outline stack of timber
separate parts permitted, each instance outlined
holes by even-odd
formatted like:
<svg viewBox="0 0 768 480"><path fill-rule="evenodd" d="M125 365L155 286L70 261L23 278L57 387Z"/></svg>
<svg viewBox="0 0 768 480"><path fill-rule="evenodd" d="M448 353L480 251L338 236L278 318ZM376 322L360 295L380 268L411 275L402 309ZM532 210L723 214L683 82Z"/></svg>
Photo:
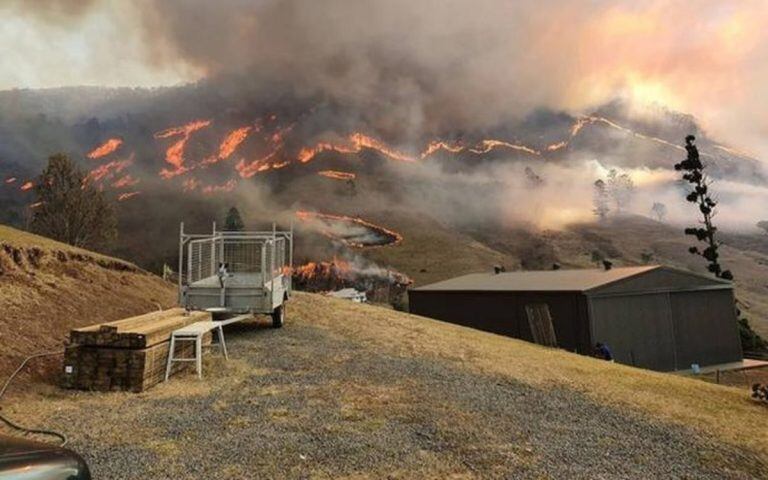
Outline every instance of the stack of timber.
<svg viewBox="0 0 768 480"><path fill-rule="evenodd" d="M161 382L164 378L170 338L173 331L195 322L211 320L211 314L204 312L186 312L180 308L149 313L117 321L76 329L70 332L70 343L65 350L63 384L64 388L104 391L115 390L141 392ZM182 342L176 346L176 356L190 357L194 355L193 342ZM174 363L173 373L189 367L191 362ZM206 340L210 344L210 334Z"/></svg>

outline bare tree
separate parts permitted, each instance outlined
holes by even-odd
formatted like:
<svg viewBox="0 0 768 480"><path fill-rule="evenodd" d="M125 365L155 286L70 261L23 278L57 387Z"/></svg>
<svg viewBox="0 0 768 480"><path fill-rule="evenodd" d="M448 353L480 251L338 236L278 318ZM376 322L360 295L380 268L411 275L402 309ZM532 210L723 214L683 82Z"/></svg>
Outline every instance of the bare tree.
<svg viewBox="0 0 768 480"><path fill-rule="evenodd" d="M629 207L633 199L635 191L635 185L629 174L625 173L620 173L615 169L611 169L608 174L606 183L608 192L614 204L616 212L620 213Z"/></svg>
<svg viewBox="0 0 768 480"><path fill-rule="evenodd" d="M530 166L526 166L524 172L526 179L527 186L530 188L534 188L542 186L545 182L543 178L534 171Z"/></svg>
<svg viewBox="0 0 768 480"><path fill-rule="evenodd" d="M593 203L593 213L602 221L606 219L610 211L609 202L608 189L606 183L601 179L594 182Z"/></svg>
<svg viewBox="0 0 768 480"><path fill-rule="evenodd" d="M651 210L652 214L656 217L659 222L663 222L667 214L667 208L665 204L658 202L654 202Z"/></svg>
<svg viewBox="0 0 768 480"><path fill-rule="evenodd" d="M33 232L79 247L94 249L106 248L116 236L116 219L112 207L102 192L87 180L85 175L65 154L57 154L50 157L48 165L36 181L34 189L37 199L30 227Z"/></svg>

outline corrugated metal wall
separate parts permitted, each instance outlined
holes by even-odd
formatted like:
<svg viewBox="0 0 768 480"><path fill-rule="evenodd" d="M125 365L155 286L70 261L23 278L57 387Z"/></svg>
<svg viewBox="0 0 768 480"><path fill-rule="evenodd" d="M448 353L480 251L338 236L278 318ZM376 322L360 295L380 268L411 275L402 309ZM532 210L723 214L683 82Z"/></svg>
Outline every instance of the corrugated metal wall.
<svg viewBox="0 0 768 480"><path fill-rule="evenodd" d="M588 354L590 350L586 306L583 295L579 293L560 292L552 293L520 292L462 292L420 291L409 291L409 305L411 313L491 332L532 341L531 334L525 310L525 305L535 303L546 303L549 307L559 346L567 350Z"/></svg>
<svg viewBox="0 0 768 480"><path fill-rule="evenodd" d="M605 343L611 348L616 362L657 370L675 370L675 352L674 331L670 311L669 298L667 293L653 294L596 298L591 299L592 321L592 341Z"/></svg>
<svg viewBox="0 0 768 480"><path fill-rule="evenodd" d="M739 361L743 357L735 312L733 293L730 289L709 291L680 292L670 293L671 313L674 322L677 359L677 369L688 369L694 362L703 365L725 363Z"/></svg>
<svg viewBox="0 0 768 480"><path fill-rule="evenodd" d="M609 344L618 362L661 371L689 369L694 362L702 366L740 361L742 354L731 285L713 278L662 267L582 292L554 291L549 292L412 290L408 293L412 313L492 332L532 341L524 306L533 303L545 303L549 306L559 346L567 350L590 354L597 341Z"/></svg>
<svg viewBox="0 0 768 480"><path fill-rule="evenodd" d="M611 348L617 361L640 367L664 371L690 369L693 362L702 366L741 361L742 355L734 308L733 295L730 289L603 297L591 298L593 341L607 343Z"/></svg>

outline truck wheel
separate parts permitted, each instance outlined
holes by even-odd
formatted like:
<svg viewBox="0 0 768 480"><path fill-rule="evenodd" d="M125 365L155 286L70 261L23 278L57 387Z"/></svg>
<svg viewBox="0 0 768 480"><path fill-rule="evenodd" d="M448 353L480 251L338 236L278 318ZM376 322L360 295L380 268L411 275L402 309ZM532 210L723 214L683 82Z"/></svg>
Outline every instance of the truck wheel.
<svg viewBox="0 0 768 480"><path fill-rule="evenodd" d="M285 306L284 304L274 309L271 315L272 319L272 328L280 328L283 326L285 317Z"/></svg>

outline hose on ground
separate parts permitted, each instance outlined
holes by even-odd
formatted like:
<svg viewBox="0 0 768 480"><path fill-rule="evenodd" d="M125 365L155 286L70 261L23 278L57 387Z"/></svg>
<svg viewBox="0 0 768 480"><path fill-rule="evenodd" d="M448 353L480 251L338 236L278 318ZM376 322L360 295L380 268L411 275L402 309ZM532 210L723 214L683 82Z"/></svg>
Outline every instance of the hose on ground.
<svg viewBox="0 0 768 480"><path fill-rule="evenodd" d="M61 441L60 446L66 445L68 440L65 435L57 431L41 429L35 429L24 427L12 421L0 413L0 420L12 429L29 434L37 434L57 437ZM13 380L23 369L30 360L41 357L57 355L61 355L63 351L56 351L54 352L47 352L35 354L27 357L23 360L19 366L8 378L0 390L0 400L1 400Z"/></svg>

